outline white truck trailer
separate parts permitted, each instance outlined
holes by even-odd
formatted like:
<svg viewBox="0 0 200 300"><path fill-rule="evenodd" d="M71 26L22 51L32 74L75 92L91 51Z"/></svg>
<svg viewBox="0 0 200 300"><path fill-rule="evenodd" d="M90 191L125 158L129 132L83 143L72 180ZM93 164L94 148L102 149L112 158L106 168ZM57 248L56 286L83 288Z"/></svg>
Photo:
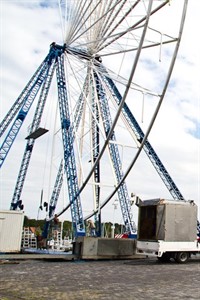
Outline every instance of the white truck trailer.
<svg viewBox="0 0 200 300"><path fill-rule="evenodd" d="M200 241L197 236L197 205L192 201L180 201L160 199L153 199L144 201L138 200L137 205L139 208L138 229L136 253L148 256L155 256L162 262L167 262L172 258L179 263L185 263L193 255L200 253Z"/></svg>

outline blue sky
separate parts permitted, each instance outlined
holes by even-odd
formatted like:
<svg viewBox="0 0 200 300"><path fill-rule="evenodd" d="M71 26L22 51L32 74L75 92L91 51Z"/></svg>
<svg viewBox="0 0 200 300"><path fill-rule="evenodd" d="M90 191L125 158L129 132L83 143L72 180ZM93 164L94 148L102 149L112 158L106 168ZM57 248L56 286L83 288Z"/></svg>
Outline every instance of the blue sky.
<svg viewBox="0 0 200 300"><path fill-rule="evenodd" d="M196 203L200 205L199 175L200 163L200 89L199 81L200 75L200 44L197 30L199 22L200 1L190 0L189 3L183 36L177 60L166 96L166 100L163 105L151 135L151 143L174 180L187 199L194 199ZM1 119L8 110L48 52L50 43L54 41L60 44L63 40L63 35L60 24L59 12L57 8L57 1L14 1L1 1L0 5L1 29L1 60L0 64L1 70L0 76L1 86L1 109L0 113ZM135 186L134 192L138 193L142 198L161 197L169 197L158 180L154 176L155 171L150 166L149 162L144 161L142 156L133 175ZM9 163L5 162L9 171L1 170L1 182L0 209L9 209L10 199L16 179L14 172L15 158L22 147L22 140L18 140L19 147L9 153ZM183 0L172 0L169 8L174 12L169 24L170 30L177 18L177 12ZM30 198L39 198L40 188L36 197L33 193L35 188L34 179L37 175L37 168L33 177L28 176L29 185L27 189L31 190ZM28 214L36 218L38 205L32 202L27 205ZM151 73L152 61L145 70L149 81L156 79ZM150 109L146 102L143 127L145 127ZM20 164L16 164L16 171ZM28 129L24 128L24 133Z"/></svg>

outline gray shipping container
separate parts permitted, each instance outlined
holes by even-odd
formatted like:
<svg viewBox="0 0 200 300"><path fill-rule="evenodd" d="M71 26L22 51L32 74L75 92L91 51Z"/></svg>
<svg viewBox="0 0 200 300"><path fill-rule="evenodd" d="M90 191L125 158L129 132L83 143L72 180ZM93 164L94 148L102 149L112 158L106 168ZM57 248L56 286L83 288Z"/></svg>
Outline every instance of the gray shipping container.
<svg viewBox="0 0 200 300"><path fill-rule="evenodd" d="M160 199L153 199L151 200L141 201L137 204L139 208L138 229L138 240L150 240L155 241L159 240L170 241L194 241L197 236L197 207L194 201L180 201Z"/></svg>
<svg viewBox="0 0 200 300"><path fill-rule="evenodd" d="M23 229L24 213L21 211L0 211L0 252L8 253L11 252L20 252L21 248L22 230Z"/></svg>

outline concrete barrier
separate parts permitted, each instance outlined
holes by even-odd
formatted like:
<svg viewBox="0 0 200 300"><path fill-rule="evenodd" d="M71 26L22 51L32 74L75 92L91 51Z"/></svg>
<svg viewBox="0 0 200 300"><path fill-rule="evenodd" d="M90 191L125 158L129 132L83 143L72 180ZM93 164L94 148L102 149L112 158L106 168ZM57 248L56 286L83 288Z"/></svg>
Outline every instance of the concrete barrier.
<svg viewBox="0 0 200 300"><path fill-rule="evenodd" d="M73 252L74 256L75 255L81 259L128 259L142 257L137 255L136 254L136 240L134 239L126 239L108 238L86 237L78 237L74 243Z"/></svg>

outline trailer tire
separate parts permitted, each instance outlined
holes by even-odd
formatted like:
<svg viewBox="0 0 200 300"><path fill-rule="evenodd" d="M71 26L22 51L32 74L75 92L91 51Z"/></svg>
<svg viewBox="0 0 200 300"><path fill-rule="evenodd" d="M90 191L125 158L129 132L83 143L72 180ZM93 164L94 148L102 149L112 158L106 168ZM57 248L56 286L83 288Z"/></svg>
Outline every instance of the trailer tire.
<svg viewBox="0 0 200 300"><path fill-rule="evenodd" d="M189 259L190 256L188 252L177 252L175 256L175 261L178 263L182 263L180 264L186 263Z"/></svg>
<svg viewBox="0 0 200 300"><path fill-rule="evenodd" d="M169 262L171 257L169 253L163 253L161 257L157 257L158 260L163 263L168 263Z"/></svg>

